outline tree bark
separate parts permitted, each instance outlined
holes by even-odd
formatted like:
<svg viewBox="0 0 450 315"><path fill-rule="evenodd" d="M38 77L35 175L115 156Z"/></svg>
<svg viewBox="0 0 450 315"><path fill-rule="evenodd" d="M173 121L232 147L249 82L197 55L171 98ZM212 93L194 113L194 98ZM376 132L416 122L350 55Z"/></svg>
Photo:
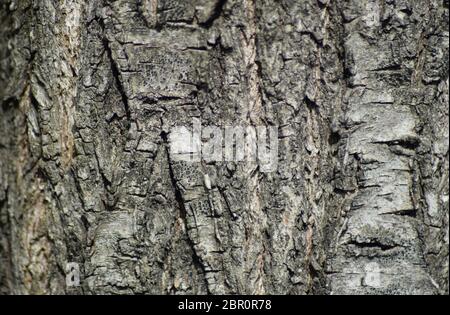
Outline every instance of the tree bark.
<svg viewBox="0 0 450 315"><path fill-rule="evenodd" d="M116 1L48 0L2 0L0 4L0 294L448 294L449 228L449 90L448 67L449 47L448 0L120 0ZM265 173L257 162L177 162L170 149L171 133L178 125L190 128L195 117L203 126L277 127L278 133L278 169ZM80 269L80 286L70 286L66 280L68 263L77 263Z"/></svg>

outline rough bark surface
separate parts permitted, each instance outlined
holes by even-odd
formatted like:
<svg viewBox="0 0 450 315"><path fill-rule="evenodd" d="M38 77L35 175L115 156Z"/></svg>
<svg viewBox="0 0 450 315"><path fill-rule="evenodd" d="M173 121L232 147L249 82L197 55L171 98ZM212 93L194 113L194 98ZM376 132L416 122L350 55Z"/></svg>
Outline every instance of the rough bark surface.
<svg viewBox="0 0 450 315"><path fill-rule="evenodd" d="M449 47L448 0L95 0L0 0L0 294L235 294L448 294L449 234L449 90L448 67ZM189 163L176 161L169 150L170 132L175 126L191 126L193 118L201 119L202 126L278 126L279 136L279 160L276 172L262 172L256 162ZM81 286L66 286L66 263L77 262L81 269Z"/></svg>

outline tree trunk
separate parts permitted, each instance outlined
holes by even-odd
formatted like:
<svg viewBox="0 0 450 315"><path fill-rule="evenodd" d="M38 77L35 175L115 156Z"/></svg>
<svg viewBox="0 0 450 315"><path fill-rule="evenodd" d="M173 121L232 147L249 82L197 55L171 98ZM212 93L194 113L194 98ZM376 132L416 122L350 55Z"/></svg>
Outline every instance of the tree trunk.
<svg viewBox="0 0 450 315"><path fill-rule="evenodd" d="M2 0L0 4L0 293L13 294L448 294L449 246L449 90L448 67L449 45L448 0L149 0L119 1L45 0ZM275 127L278 134L278 156L276 170L265 171L257 160L179 161L171 149L173 128L185 127L192 132L193 121L201 122L201 129L216 125L220 130L256 127Z"/></svg>

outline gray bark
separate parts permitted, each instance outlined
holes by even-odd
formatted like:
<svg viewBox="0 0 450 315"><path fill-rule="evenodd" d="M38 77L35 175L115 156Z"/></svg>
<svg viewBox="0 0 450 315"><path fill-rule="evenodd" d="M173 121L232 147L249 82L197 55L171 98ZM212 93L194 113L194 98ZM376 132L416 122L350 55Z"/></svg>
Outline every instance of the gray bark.
<svg viewBox="0 0 450 315"><path fill-rule="evenodd" d="M0 0L0 294L209 294L448 294L449 188L448 58L449 50L448 0L122 0L114 1ZM200 118L203 126L278 126L279 158L277 171L266 174L253 162L188 163L176 161L169 150L170 131L177 126L191 126L192 118ZM81 286L66 286L66 265L71 262L80 264Z"/></svg>

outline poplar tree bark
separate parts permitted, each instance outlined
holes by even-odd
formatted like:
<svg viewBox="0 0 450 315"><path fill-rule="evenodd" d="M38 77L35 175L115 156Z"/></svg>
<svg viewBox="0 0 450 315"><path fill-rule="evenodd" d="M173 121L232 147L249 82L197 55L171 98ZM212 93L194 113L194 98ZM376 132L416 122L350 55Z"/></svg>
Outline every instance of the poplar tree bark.
<svg viewBox="0 0 450 315"><path fill-rule="evenodd" d="M448 69L449 45L448 0L38 0L0 0L0 294L448 294L449 236L449 88ZM256 162L209 162L191 163L175 161L169 149L170 133L177 126L191 126L193 117L201 120L202 126L277 126L279 135L279 158L276 172L263 172ZM66 285L67 263L80 265L80 286Z"/></svg>

